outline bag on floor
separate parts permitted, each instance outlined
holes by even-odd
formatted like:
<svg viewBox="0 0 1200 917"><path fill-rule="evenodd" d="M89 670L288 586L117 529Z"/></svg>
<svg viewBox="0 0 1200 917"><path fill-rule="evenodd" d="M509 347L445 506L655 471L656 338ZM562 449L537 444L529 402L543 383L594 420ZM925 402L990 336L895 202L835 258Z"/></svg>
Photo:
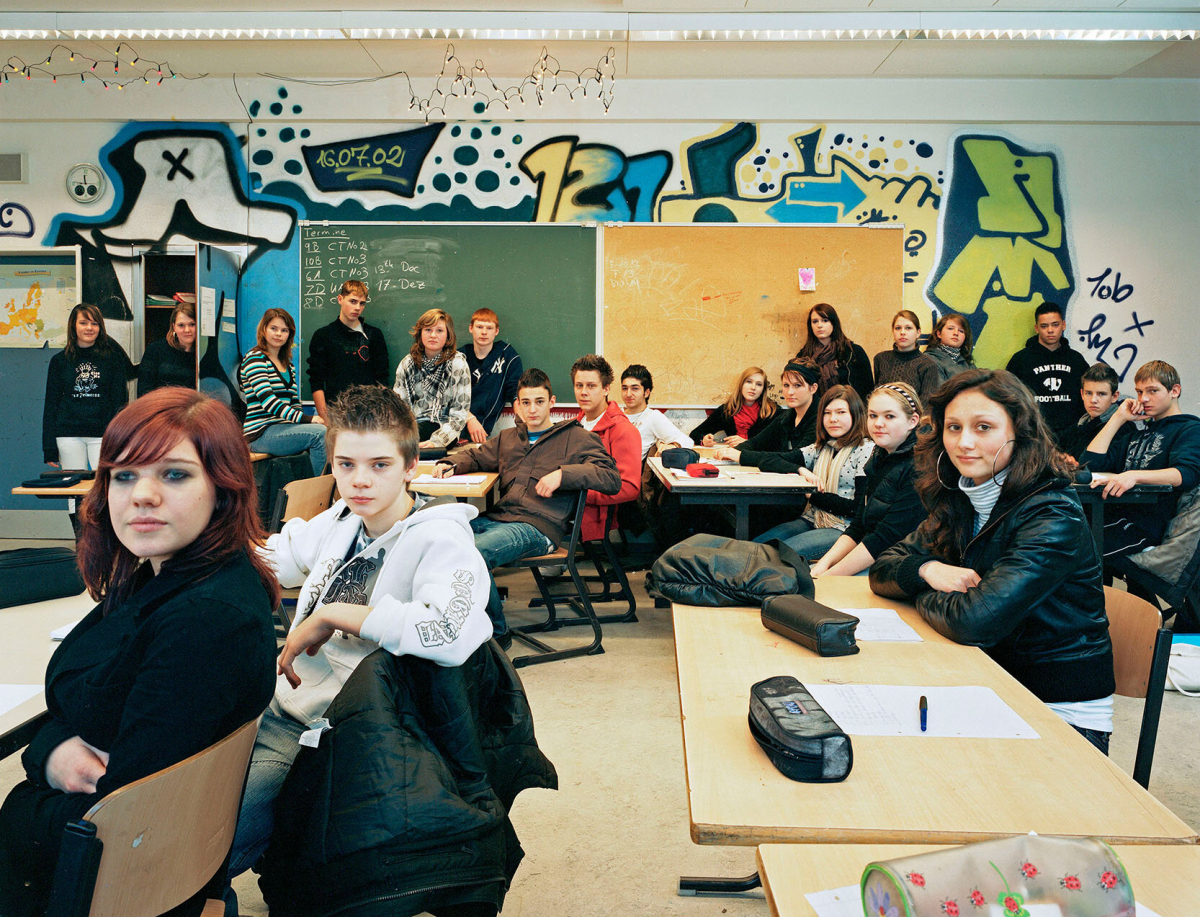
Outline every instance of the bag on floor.
<svg viewBox="0 0 1200 917"><path fill-rule="evenodd" d="M763 544L707 534L695 534L665 551L646 576L645 585L650 595L685 604L704 606L761 606L763 600L772 596L798 594L813 598L815 590L807 561L781 541Z"/></svg>
<svg viewBox="0 0 1200 917"><path fill-rule="evenodd" d="M1200 635L1179 635L1173 636L1166 679L1165 688L1189 696L1200 696Z"/></svg>
<svg viewBox="0 0 1200 917"><path fill-rule="evenodd" d="M25 548L0 552L0 608L78 595L84 591L85 587L77 566L75 550L63 547Z"/></svg>

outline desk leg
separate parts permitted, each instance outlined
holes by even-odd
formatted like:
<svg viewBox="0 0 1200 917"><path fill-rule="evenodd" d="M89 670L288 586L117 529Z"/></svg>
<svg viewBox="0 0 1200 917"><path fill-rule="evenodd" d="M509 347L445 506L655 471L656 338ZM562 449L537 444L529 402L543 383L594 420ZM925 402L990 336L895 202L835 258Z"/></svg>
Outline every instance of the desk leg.
<svg viewBox="0 0 1200 917"><path fill-rule="evenodd" d="M749 540L749 505L744 503L739 503L735 505L735 539L742 541Z"/></svg>
<svg viewBox="0 0 1200 917"><path fill-rule="evenodd" d="M757 872L741 878L699 877L680 877L677 896L731 896L745 894L761 887L761 879Z"/></svg>
<svg viewBox="0 0 1200 917"><path fill-rule="evenodd" d="M1090 522L1092 535L1100 558L1103 559L1104 553L1103 549L1104 537L1104 500L1100 499L1090 504Z"/></svg>

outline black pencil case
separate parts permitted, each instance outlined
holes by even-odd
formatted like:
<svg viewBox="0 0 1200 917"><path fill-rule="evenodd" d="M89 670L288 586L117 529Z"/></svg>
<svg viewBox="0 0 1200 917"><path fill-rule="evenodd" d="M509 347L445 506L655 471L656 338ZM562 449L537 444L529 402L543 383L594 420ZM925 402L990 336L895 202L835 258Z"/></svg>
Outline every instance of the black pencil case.
<svg viewBox="0 0 1200 917"><path fill-rule="evenodd" d="M86 479L83 474L77 473L62 475L56 475L52 477L41 477L23 481L21 486L29 488L36 488L53 489L70 487L80 483Z"/></svg>
<svg viewBox="0 0 1200 917"><path fill-rule="evenodd" d="M761 681L752 686L748 719L750 731L776 768L789 779L806 782L836 782L844 780L852 769L853 758L851 740L812 697L803 684L791 675L781 675Z"/></svg>
<svg viewBox="0 0 1200 917"><path fill-rule="evenodd" d="M664 468L670 468L685 469L688 465L699 462L700 456L698 452L692 449L676 447L664 450L660 455L660 459Z"/></svg>
<svg viewBox="0 0 1200 917"><path fill-rule="evenodd" d="M802 595L781 595L763 599L760 615L764 627L824 656L838 656L859 653L859 648L855 640L855 629L860 620L851 615L825 606Z"/></svg>

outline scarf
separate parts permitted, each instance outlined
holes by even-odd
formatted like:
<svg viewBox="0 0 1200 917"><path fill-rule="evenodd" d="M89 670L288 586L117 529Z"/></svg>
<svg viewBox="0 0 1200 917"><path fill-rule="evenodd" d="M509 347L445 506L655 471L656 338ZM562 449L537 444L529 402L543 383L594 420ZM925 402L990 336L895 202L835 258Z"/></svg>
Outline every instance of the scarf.
<svg viewBox="0 0 1200 917"><path fill-rule="evenodd" d="M939 342L934 348L935 351L946 356L957 365L967 366L966 360L961 356L961 347L952 347Z"/></svg>
<svg viewBox="0 0 1200 917"><path fill-rule="evenodd" d="M427 390L432 398L430 408L430 419L432 420L442 416L442 400L445 394L452 359L439 363L440 356L432 357L424 355L419 366L414 359L404 373L407 390L413 394L414 401L420 400L417 393Z"/></svg>
<svg viewBox="0 0 1200 917"><path fill-rule="evenodd" d="M818 393L822 394L829 388L837 384L839 380L838 376L839 366L836 351L832 340L828 340L811 357L818 365L820 369L820 377L818 389Z"/></svg>
<svg viewBox="0 0 1200 917"><path fill-rule="evenodd" d="M737 435L744 439L748 439L750 435L750 428L757 422L760 412L760 401L756 401L750 404L746 404L734 415L733 419Z"/></svg>
<svg viewBox="0 0 1200 917"><path fill-rule="evenodd" d="M856 447L844 447L836 450L830 443L826 443L819 453L814 464L813 472L821 482L826 493L837 493L841 470ZM846 522L842 517L814 507L809 504L812 511L811 520L815 528L839 528Z"/></svg>

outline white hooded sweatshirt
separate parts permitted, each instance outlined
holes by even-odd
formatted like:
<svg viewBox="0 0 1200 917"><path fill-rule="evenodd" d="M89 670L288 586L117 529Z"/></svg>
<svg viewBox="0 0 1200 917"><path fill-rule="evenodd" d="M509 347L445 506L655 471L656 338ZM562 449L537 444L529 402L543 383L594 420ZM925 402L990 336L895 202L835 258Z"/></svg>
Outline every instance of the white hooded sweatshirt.
<svg viewBox="0 0 1200 917"><path fill-rule="evenodd" d="M486 608L489 590L489 572L475 545L469 522L478 514L472 506L444 500L422 502L387 532L347 559L362 528L362 520L342 501L310 520L293 519L267 541L264 554L284 588L301 587L293 629L318 607L334 600L372 606L358 637L338 632L314 656L300 655L293 664L302 684L295 689L280 675L271 709L305 725L322 716L362 658L381 647L396 655L413 655L447 666L460 665L493 634ZM335 583L339 595L326 595Z"/></svg>

